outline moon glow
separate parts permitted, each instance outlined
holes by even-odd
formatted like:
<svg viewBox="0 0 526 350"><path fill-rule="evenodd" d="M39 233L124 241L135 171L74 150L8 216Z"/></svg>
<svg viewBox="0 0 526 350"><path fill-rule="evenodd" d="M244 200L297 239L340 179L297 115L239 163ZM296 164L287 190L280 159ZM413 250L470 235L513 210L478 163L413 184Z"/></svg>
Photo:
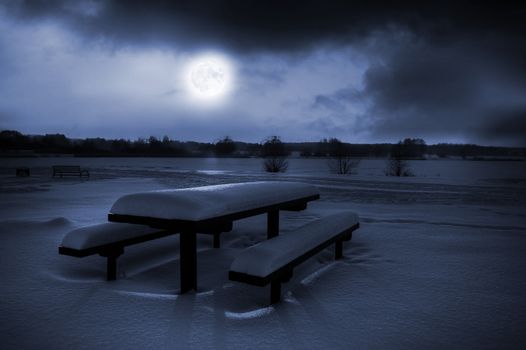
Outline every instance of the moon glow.
<svg viewBox="0 0 526 350"><path fill-rule="evenodd" d="M204 55L191 60L187 72L188 87L191 94L194 98L201 100L214 101L223 100L228 94L232 87L233 75L231 64L223 57L211 55Z"/></svg>

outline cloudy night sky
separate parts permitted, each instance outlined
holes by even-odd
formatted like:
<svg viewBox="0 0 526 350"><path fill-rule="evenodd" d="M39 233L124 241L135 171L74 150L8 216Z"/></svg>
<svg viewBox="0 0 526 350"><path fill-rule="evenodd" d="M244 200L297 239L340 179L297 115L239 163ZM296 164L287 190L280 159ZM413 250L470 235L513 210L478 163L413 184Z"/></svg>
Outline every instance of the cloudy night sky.
<svg viewBox="0 0 526 350"><path fill-rule="evenodd" d="M500 1L492 5L465 1L374 4L368 1L124 1L89 0L85 1L22 1L0 0L0 129L16 130L28 134L62 133L70 137L132 138L167 135L174 139L212 142L227 134L236 140L258 142L271 135L279 135L285 141L315 141L331 137L354 143L395 142L404 137L421 137L428 143L447 142L465 142L489 145L526 146L526 7ZM212 97L199 95L200 83L195 86L196 68L204 62L214 65L212 75L220 73L219 86Z"/></svg>

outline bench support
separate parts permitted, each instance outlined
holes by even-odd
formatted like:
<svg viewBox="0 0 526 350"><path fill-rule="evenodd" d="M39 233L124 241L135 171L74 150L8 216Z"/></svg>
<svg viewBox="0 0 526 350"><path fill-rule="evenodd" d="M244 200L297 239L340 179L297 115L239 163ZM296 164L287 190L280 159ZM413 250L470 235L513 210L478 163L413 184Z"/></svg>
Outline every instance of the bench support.
<svg viewBox="0 0 526 350"><path fill-rule="evenodd" d="M183 294L191 290L197 290L197 264L196 241L196 233L193 231L180 232L180 292Z"/></svg>
<svg viewBox="0 0 526 350"><path fill-rule="evenodd" d="M275 280L271 282L271 290L270 303L272 304L276 303L280 301L281 291L281 281L277 280Z"/></svg>
<svg viewBox="0 0 526 350"><path fill-rule="evenodd" d="M116 280L117 274L117 258L124 253L124 249L121 245L117 247L113 247L103 250L99 255L107 258L107 280L109 281Z"/></svg>
<svg viewBox="0 0 526 350"><path fill-rule="evenodd" d="M272 210L267 213L267 239L270 239L275 237L279 235L279 210Z"/></svg>

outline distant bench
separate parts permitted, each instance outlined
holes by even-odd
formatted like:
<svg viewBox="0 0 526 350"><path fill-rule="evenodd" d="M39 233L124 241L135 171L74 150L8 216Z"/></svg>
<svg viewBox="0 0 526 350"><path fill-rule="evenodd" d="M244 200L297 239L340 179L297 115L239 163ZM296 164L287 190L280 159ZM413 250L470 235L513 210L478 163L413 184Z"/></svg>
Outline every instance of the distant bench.
<svg viewBox="0 0 526 350"><path fill-rule="evenodd" d="M81 169L80 166L60 165L54 165L56 166L52 166L53 172L53 177L58 176L62 177L65 176L77 176L81 177L85 174L88 178L90 175L87 169Z"/></svg>
<svg viewBox="0 0 526 350"><path fill-rule="evenodd" d="M345 211L330 215L306 224L296 230L259 243L246 249L233 261L229 273L229 279L235 281L242 282L258 286L265 286L270 283L271 287L270 303L275 303L280 300L281 288L281 283L289 281L293 274L293 270L296 266L335 243L335 259L342 258L343 242L351 239L353 231L359 228L358 216L354 213L349 211Z"/></svg>

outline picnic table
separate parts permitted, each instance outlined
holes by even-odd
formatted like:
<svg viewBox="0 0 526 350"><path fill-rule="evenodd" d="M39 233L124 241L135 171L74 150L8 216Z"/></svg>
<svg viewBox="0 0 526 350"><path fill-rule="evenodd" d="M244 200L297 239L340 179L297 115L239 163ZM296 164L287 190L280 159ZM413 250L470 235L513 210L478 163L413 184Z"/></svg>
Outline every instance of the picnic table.
<svg viewBox="0 0 526 350"><path fill-rule="evenodd" d="M263 214L267 214L267 238L271 239L279 234L279 211L298 211L306 209L308 201L319 199L319 193L316 187L304 183L277 181L251 182L197 187L191 188L145 192L126 195L118 199L111 208L108 217L108 221L144 225L180 234L180 290L181 294L197 289L197 256L196 233L217 233L230 231L234 221L253 216Z"/></svg>

